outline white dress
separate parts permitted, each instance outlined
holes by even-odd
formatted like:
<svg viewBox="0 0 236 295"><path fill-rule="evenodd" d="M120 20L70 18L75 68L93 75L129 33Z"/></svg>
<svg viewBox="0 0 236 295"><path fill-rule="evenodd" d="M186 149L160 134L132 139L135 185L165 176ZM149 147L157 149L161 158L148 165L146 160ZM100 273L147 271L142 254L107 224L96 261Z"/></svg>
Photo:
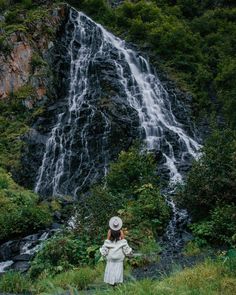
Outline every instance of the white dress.
<svg viewBox="0 0 236 295"><path fill-rule="evenodd" d="M123 283L123 263L125 256L130 255L132 251L127 242L127 240L123 239L121 240L115 241L105 240L104 244L103 245L100 249L101 254L106 257L107 262L104 277L104 282L113 285L116 283Z"/></svg>

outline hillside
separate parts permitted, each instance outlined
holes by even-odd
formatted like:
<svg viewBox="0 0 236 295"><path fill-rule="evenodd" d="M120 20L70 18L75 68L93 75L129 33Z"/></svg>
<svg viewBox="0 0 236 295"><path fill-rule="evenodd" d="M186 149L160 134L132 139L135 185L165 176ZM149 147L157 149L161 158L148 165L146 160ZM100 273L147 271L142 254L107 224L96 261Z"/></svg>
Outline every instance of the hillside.
<svg viewBox="0 0 236 295"><path fill-rule="evenodd" d="M236 115L234 110L236 106L236 47L236 8L234 2L229 0L212 1L178 0L134 1L74 0L65 2L41 0L0 0L0 292L20 294L80 294L80 289L86 294L236 294L235 264L236 244ZM118 214L123 219L125 236L136 254L126 261L125 274L126 283L111 290L101 283L104 269L99 250L107 234L107 224L110 217Z"/></svg>

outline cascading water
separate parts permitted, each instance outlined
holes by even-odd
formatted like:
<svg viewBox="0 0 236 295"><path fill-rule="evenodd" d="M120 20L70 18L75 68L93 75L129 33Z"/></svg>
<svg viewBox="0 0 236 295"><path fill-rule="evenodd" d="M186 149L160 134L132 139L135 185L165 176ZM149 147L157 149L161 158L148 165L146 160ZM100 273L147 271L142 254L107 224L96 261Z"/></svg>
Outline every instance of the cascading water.
<svg viewBox="0 0 236 295"><path fill-rule="evenodd" d="M127 47L125 42L116 37L94 22L84 14L71 9L66 29L67 37L70 41L68 51L70 58L70 83L66 110L58 114L57 121L48 138L41 166L39 170L35 187L35 191L42 194L64 195L69 194L76 197L83 187L96 181L101 174L105 175L110 158L110 150L112 122L108 112L99 107L98 101L102 99L103 91L101 84L105 81L101 79L103 69L98 71L98 65L109 61L109 78L115 80L116 95L117 99L122 98L124 104L132 109L139 121L139 135L145 141L147 149L162 151L163 165L168 171L170 183L183 180L180 169L184 162L188 162L197 155L199 144L184 131L183 125L179 123L172 111L168 94L159 80L155 72L150 66L146 59ZM96 119L97 130L93 134L93 140L89 140Z"/></svg>
<svg viewBox="0 0 236 295"><path fill-rule="evenodd" d="M112 158L112 133L114 129L112 118L112 110L101 106L104 87L112 88L113 95L107 100L120 102L120 108L123 112L123 121L130 117L132 111L132 118L136 117L139 123L138 129L138 135L144 142L147 149L157 151L161 154L161 166L163 171L167 172L170 185L182 180L182 167L188 165L192 159L197 157L200 146L193 136L188 135L183 124L178 121L172 110L172 106L169 95L146 59L129 48L124 41L116 37L82 13L71 8L66 29L68 44L68 54L70 58L70 83L66 109L57 115L57 122L49 134L41 166L39 170L35 187L35 191L43 195L50 194L55 196L66 195L72 195L76 198L80 192L106 174L109 162ZM177 209L173 201L169 199L168 201L173 210L173 217L167 229L167 237L175 247L178 243L178 239L175 229L177 218L187 216L186 211ZM106 71L106 80L103 78ZM108 80L110 85L105 85Z"/></svg>
<svg viewBox="0 0 236 295"><path fill-rule="evenodd" d="M188 166L192 159L197 157L200 146L196 140L185 131L186 126L178 120L173 111L173 107L170 96L158 78L156 72L149 64L146 59L129 48L126 43L105 30L102 26L97 24L85 15L70 8L69 20L65 28L66 34L66 46L70 64L69 81L69 89L67 97L63 100L64 108L60 108L54 126L48 134L42 161L38 171L35 187L35 191L43 195L71 195L77 198L80 193L107 173L108 165L125 145L123 143L129 136L131 140L142 139L147 149L156 151L160 160L159 167L162 173L167 174L170 185L182 180L183 167ZM170 188L167 193L167 199L173 210L173 217L167 229L166 237L172 248L179 246L180 238L176 230L176 225L181 218L186 218L187 214L185 210L179 210L171 198L170 199ZM32 243L27 241L19 254L31 254L38 249L38 245L32 248ZM0 272L9 267L14 261L9 260L0 263Z"/></svg>

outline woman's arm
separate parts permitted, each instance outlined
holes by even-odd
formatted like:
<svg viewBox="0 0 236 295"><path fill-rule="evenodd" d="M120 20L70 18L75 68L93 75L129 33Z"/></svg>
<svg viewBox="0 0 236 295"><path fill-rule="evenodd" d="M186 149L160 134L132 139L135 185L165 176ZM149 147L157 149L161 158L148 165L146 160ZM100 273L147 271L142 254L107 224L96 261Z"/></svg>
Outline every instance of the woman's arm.
<svg viewBox="0 0 236 295"><path fill-rule="evenodd" d="M127 241L125 240L126 243L125 243L123 247L123 251L126 256L132 256L133 252L132 253L132 248L130 247L129 246Z"/></svg>
<svg viewBox="0 0 236 295"><path fill-rule="evenodd" d="M107 240L110 240L111 238L111 230L109 228L107 235Z"/></svg>
<svg viewBox="0 0 236 295"><path fill-rule="evenodd" d="M102 247L99 249L102 256L107 256L109 252L109 248L107 246L106 248L105 242Z"/></svg>

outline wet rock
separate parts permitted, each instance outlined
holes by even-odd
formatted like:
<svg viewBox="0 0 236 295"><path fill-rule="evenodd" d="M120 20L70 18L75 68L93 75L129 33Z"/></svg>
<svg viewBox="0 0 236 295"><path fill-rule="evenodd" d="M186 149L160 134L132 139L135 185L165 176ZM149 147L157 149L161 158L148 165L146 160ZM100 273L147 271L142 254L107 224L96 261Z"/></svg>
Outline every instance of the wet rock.
<svg viewBox="0 0 236 295"><path fill-rule="evenodd" d="M16 262L11 266L11 270L18 271L22 273L27 271L30 267L30 266L29 262L25 261L18 261Z"/></svg>
<svg viewBox="0 0 236 295"><path fill-rule="evenodd" d="M5 243L0 246L0 261L12 260L11 259L11 257L17 255L19 253L20 245L20 241L18 240L13 240Z"/></svg>
<svg viewBox="0 0 236 295"><path fill-rule="evenodd" d="M19 261L29 261L31 259L32 255L28 254L20 254L22 255L18 255L12 258L12 259L14 262Z"/></svg>

